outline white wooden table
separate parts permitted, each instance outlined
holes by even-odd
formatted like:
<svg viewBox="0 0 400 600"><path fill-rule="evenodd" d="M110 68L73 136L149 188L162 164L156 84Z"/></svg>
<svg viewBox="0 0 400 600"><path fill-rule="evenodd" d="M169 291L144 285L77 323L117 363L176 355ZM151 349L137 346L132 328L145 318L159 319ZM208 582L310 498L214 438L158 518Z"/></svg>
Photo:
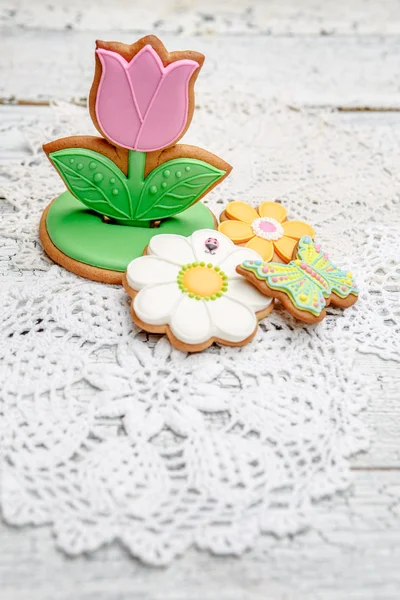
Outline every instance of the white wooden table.
<svg viewBox="0 0 400 600"><path fill-rule="evenodd" d="M362 0L327 2L319 0L258 0L247 4L245 0L159 1L150 3L103 0L0 0L0 119L4 122L22 122L34 113L46 120L52 98L85 102L92 75L92 55L94 38L113 39L130 42L150 31L159 35L172 50L181 47L203 50L214 64L236 46L241 62L253 61L253 74L260 94L278 97L297 109L331 107L338 110L337 119L363 121L376 128L398 122L400 107L400 1L392 0L381 2ZM118 546L107 547L90 556L70 559L55 551L49 529L14 529L0 523L0 600L108 599L151 600L356 600L396 600L400 599L400 365L363 355L363 370L374 373L380 388L364 418L374 438L369 453L353 458L354 483L351 489L341 497L321 503L316 509L315 529L292 540L270 540L267 551L255 550L239 559L215 557L191 551L164 570L146 568L131 559ZM4 135L0 157L1 162L17 159L28 152L23 137ZM203 86L212 86L213 77L223 77L223 62L220 70L216 65ZM265 79L265 63L269 74Z"/></svg>

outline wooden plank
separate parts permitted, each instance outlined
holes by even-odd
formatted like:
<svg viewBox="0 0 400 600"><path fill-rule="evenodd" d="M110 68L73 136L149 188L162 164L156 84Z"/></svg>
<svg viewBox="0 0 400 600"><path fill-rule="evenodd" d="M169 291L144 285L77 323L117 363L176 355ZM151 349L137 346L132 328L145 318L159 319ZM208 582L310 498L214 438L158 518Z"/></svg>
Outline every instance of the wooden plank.
<svg viewBox="0 0 400 600"><path fill-rule="evenodd" d="M131 41L148 30L170 33L162 36L169 48L192 47L204 51L208 57L203 77L199 79L197 102L201 105L209 101L211 89L218 94L249 94L262 100L273 97L292 105L400 108L397 78L399 51L398 38L356 37L360 33L399 33L399 1L393 0L382 3L360 0L324 3L319 0L303 0L301 4L288 0L254 0L249 7L239 0L222 0L217 15L213 15L215 1L203 0L200 10L192 0L151 2L151 9L137 2L111 2L104 0L70 0L69 4L47 0L1 0L0 17L7 28L1 31L2 49L0 56L0 97L38 102L56 98L85 100L92 74L93 37ZM166 570L149 569L128 558L125 552L114 545L73 561L55 551L49 529L12 529L0 523L0 597L5 600L95 599L158 600L366 600L399 600L400 523L399 372L398 364L360 355L362 373L376 375L377 389L365 418L373 433L371 451L352 460L355 478L353 488L341 498L317 505L312 520L317 529L288 541L264 537L253 551L239 559L215 557L191 551ZM13 160L30 155L24 135L6 124L0 161ZM28 124L37 112L44 123L49 109L0 107L0 122L20 120ZM391 146L379 146L392 123L385 115L376 115L376 137L370 137L371 120L364 113L365 139L372 149ZM354 126L353 134L363 143L363 127ZM270 38L267 34L285 35L295 32L306 36ZM204 37L177 38L181 34ZM354 118L344 113L337 118L350 119ZM121 5L132 13L122 14ZM214 32L225 34L215 38Z"/></svg>
<svg viewBox="0 0 400 600"><path fill-rule="evenodd" d="M210 98L212 91L219 100L225 95L246 95L250 98L268 99L275 98L289 105L302 106L322 106L400 108L400 90L398 84L398 66L400 62L400 46L398 37L321 37L309 36L297 37L231 36L178 38L169 34L162 37L168 49L191 48L204 52L207 58L197 85L197 101L200 105ZM85 102L89 91L93 74L94 38L117 39L127 42L135 40L138 34L119 30L90 32L64 31L19 31L16 37L14 29L3 29L1 33L2 49L0 56L0 101L20 100L33 102L60 99Z"/></svg>
<svg viewBox="0 0 400 600"><path fill-rule="evenodd" d="M353 469L398 469L400 478L400 397L399 393L400 385L400 367L398 363L391 361L384 361L371 355L359 355L357 363L365 377L373 375L376 379L377 389L370 401L366 412L361 416L371 435L371 444L368 453L362 453L352 458L351 463Z"/></svg>
<svg viewBox="0 0 400 600"><path fill-rule="evenodd" d="M386 0L382 3L371 0L337 0L333 2L322 2L318 0L304 0L297 2L290 0L253 0L247 3L243 0L219 0L217 10L215 0L152 0L151 6L138 0L112 2L105 0L72 0L67 3L54 0L2 0L0 11L0 24L29 28L61 30L65 29L90 30L122 29L141 33L156 32L190 35L201 35L233 33L285 35L290 34L317 34L321 35L342 34L387 34L400 33L400 13L398 0Z"/></svg>
<svg viewBox="0 0 400 600"><path fill-rule="evenodd" d="M0 164L17 161L29 157L32 151L25 133L25 128L39 120L44 124L52 117L52 112L48 106L44 107L28 106L0 106L0 134L1 138L0 155Z"/></svg>
<svg viewBox="0 0 400 600"><path fill-rule="evenodd" d="M398 473L358 472L352 491L333 501L327 501L318 506L313 519L316 529L289 540L278 540L270 536L263 536L258 542L255 549L240 558L212 556L192 550L176 561L167 569L150 569L131 559L116 544L89 555L69 560L55 550L49 529L12 529L0 523L0 576L2 600L69 600L73 598L84 600L287 600L398 600L400 587L400 546L398 542L400 531L400 479Z"/></svg>

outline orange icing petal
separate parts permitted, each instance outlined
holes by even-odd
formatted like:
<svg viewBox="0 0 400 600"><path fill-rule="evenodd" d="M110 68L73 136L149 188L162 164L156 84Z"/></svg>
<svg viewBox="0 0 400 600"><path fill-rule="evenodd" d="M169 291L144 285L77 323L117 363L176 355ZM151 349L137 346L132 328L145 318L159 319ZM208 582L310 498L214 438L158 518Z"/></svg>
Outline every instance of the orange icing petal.
<svg viewBox="0 0 400 600"><path fill-rule="evenodd" d="M238 201L235 201L228 203L225 209L226 215L231 219L235 219L247 223L251 223L259 217L255 209L248 204L244 202Z"/></svg>
<svg viewBox="0 0 400 600"><path fill-rule="evenodd" d="M287 213L286 209L280 204L275 202L262 202L258 208L258 212L261 217L267 217L272 218L281 223L286 219Z"/></svg>
<svg viewBox="0 0 400 600"><path fill-rule="evenodd" d="M280 256L280 258L286 262L290 262L293 257L294 250L297 244L297 240L289 237L283 236L278 240L274 242L275 249L276 253Z"/></svg>
<svg viewBox="0 0 400 600"><path fill-rule="evenodd" d="M254 236L254 232L249 224L240 221L232 220L227 220L220 223L218 230L229 238L235 243L243 243L248 241Z"/></svg>
<svg viewBox="0 0 400 600"><path fill-rule="evenodd" d="M274 247L271 241L256 236L248 242L245 247L250 248L259 254L263 259L263 260L267 262L272 260L274 252Z"/></svg>
<svg viewBox="0 0 400 600"><path fill-rule="evenodd" d="M307 235L314 239L315 233L314 228L304 222L300 221L288 221L282 224L285 236L299 240L302 236Z"/></svg>

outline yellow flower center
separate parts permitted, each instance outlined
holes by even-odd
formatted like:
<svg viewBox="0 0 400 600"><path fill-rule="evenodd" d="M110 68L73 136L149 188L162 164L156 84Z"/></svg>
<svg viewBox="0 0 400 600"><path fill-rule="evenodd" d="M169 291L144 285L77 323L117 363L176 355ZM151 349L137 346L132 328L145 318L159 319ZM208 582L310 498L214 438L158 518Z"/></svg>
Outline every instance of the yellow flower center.
<svg viewBox="0 0 400 600"><path fill-rule="evenodd" d="M206 265L203 261L202 263L193 263L184 265L178 275L177 281L179 286L182 291L188 293L189 297L198 299L213 300L219 297L221 297L228 287L227 276L222 272L218 266L214 266L210 263Z"/></svg>
<svg viewBox="0 0 400 600"><path fill-rule="evenodd" d="M203 296L201 297L211 296L221 291L223 286L223 280L221 274L213 269L210 269L206 267L198 266L187 270L183 276L183 283L186 289L193 294Z"/></svg>

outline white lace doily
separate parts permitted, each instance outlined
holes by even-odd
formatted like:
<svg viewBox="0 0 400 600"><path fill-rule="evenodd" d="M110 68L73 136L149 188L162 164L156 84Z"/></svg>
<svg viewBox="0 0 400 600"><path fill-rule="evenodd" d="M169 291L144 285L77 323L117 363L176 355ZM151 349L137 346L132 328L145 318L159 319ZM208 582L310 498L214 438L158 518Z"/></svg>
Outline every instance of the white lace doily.
<svg viewBox="0 0 400 600"><path fill-rule="evenodd" d="M85 281L52 264L43 253L37 238L41 210L64 186L40 150L41 143L64 135L92 132L85 109L64 105L55 107L51 118L35 119L23 129L32 154L24 163L0 168L3 202L0 226L4 248L10 248L3 259L1 294L0 382L1 508L5 520L12 525L51 525L58 546L69 554L92 551L104 543L119 540L135 556L150 564L164 565L191 545L217 553L240 553L253 546L259 534L290 535L312 524L312 503L349 485L348 457L367 446L367 436L359 416L375 386L364 371L358 353L375 353L385 359L399 360L399 305L394 296L400 284L398 175L391 165L399 161L396 129L371 142L366 132L338 121L336 113L299 112L237 92L228 98L203 97L186 141L214 151L235 166L231 176L205 199L218 215L228 200L243 199L256 205L263 200L281 198L290 216L313 223L320 241L338 265L353 270L362 292L358 303L347 311L328 309L328 318L318 326L303 326L278 309L262 323L255 341L242 349L215 347L201 354L188 356L172 349L164 337L149 336L133 328L128 309L128 299L123 289Z"/></svg>

